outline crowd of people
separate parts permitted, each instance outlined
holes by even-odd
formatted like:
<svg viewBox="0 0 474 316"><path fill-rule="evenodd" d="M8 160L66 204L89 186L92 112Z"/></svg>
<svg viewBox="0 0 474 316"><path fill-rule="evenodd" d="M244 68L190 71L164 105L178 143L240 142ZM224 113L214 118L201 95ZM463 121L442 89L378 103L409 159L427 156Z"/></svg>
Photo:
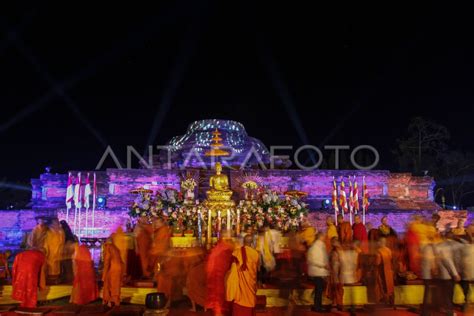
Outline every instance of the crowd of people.
<svg viewBox="0 0 474 316"><path fill-rule="evenodd" d="M281 233L272 227L262 227L258 232L249 227L237 238L231 238L231 232L222 230L217 243L209 250L199 244L187 249L172 248L170 244L171 230L163 219L158 218L150 222L146 219L140 219L134 229L134 245L130 246L130 240L120 226L103 245L100 269L101 279L97 279L90 250L78 241L65 221L52 220L48 225L40 219L26 241L27 249L16 255L11 273L13 289L12 297L26 307L34 307L37 302L37 288L44 288L45 284L72 283L71 303L86 304L98 299L98 290L101 285L103 303L109 306L119 305L121 287L132 279L155 280L157 291L166 294L168 308L177 297L188 296L195 311L199 307L213 311L214 315L252 315L259 299L256 294L258 285L263 287L286 279L289 285L297 288L303 281L315 284L313 311L324 312L331 308L343 309L344 286L363 285L367 288L368 301L372 303L393 305L395 284L408 284L417 279L425 285L424 300L421 311L424 316L434 311L445 310L448 314L453 312L453 290L456 283L461 285L468 305L469 288L474 279L474 225L465 226L464 220L460 220L457 227L439 233L438 226L439 216L435 213L432 218L426 219L415 215L408 224L402 239L389 224L387 217L383 217L379 227L365 226L357 214L352 225L339 214L336 223L331 215L326 218L326 229L318 231L307 219L303 221L300 230L289 235L289 248L281 248ZM332 306L323 306L324 295L331 300ZM0 271L9 276L8 266Z"/></svg>

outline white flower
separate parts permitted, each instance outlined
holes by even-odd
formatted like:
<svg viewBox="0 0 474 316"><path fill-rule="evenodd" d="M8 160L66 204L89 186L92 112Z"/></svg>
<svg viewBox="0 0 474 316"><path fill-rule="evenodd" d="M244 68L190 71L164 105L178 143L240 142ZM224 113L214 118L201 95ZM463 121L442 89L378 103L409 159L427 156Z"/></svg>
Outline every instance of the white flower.
<svg viewBox="0 0 474 316"><path fill-rule="evenodd" d="M300 207L302 206L298 205L295 207L299 210L302 208Z"/></svg>

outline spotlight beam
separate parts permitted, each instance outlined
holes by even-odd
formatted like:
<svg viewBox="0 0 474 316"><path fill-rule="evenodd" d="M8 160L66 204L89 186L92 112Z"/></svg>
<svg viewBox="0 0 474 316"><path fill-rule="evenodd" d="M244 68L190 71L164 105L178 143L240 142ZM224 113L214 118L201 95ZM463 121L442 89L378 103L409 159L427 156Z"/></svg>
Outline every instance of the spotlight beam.
<svg viewBox="0 0 474 316"><path fill-rule="evenodd" d="M70 89L80 82L94 75L98 72L99 68L103 68L108 65L112 64L129 52L133 46L134 49L144 45L149 36L159 30L158 26L162 26L168 23L176 21L175 11L170 10L163 13L161 16L155 17L146 23L143 28L129 32L127 39L123 45L111 49L96 59L78 73L62 83L58 85L65 91ZM23 119L34 113L45 106L57 96L54 88L44 94L36 101L27 106L11 118L6 122L0 125L0 132L5 131L18 123ZM176 11L179 7L179 2L174 9Z"/></svg>
<svg viewBox="0 0 474 316"><path fill-rule="evenodd" d="M42 66L34 55L31 50L29 50L21 39L12 32L9 37L16 45L17 48L20 52L32 65L36 71L51 87L55 94L61 98L79 120L94 136L105 148L107 146L107 142L101 134L90 122L70 97L65 91L52 77L45 67Z"/></svg>
<svg viewBox="0 0 474 316"><path fill-rule="evenodd" d="M310 144L309 139L306 133L302 127L303 126L288 88L285 84L276 64L276 63L268 49L263 46L263 38L260 36L258 43L260 53L260 57L272 82L274 89L279 96L292 123L302 144ZM309 151L309 157L314 165L316 161L313 151Z"/></svg>
<svg viewBox="0 0 474 316"><path fill-rule="evenodd" d="M201 17L197 16L196 15L194 23L191 23L187 32L186 36L181 45L180 52L170 74L170 79L167 84L155 115L145 147L143 157L148 154L148 147L153 144L167 114L171 105L171 103L182 81L182 78L193 55L199 37L200 29L200 23Z"/></svg>

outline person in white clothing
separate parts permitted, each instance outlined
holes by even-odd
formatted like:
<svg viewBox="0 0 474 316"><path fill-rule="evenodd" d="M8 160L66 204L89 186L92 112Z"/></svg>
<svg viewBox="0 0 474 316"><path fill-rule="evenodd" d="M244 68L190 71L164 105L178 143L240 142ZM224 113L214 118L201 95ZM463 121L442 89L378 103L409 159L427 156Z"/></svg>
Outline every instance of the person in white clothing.
<svg viewBox="0 0 474 316"><path fill-rule="evenodd" d="M324 288L325 290L326 279L329 274L329 261L325 241L324 243L325 235L322 233L318 233L316 236L316 240L308 250L307 255L308 276L314 283L315 287L315 291L314 304L311 310L317 312L323 312L322 303L322 299Z"/></svg>

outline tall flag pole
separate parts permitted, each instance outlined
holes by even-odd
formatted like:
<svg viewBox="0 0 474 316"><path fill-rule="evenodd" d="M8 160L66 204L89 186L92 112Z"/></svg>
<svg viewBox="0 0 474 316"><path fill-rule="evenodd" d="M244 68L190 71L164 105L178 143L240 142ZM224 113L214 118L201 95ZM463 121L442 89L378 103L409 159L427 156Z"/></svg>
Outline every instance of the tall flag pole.
<svg viewBox="0 0 474 316"><path fill-rule="evenodd" d="M81 173L79 172L77 176L76 183L74 189L74 202L75 206L74 223L74 233L76 233L80 232L80 224L81 219L80 216L80 211L82 203L81 190Z"/></svg>
<svg viewBox="0 0 474 316"><path fill-rule="evenodd" d="M362 202L363 218L363 222L365 226L365 221L366 213L370 204L369 201L369 195L367 187L365 180L365 175L363 178L363 195Z"/></svg>
<svg viewBox="0 0 474 316"><path fill-rule="evenodd" d="M95 223L95 213L97 194L96 175L96 174L94 171L93 178L93 185L92 196L93 194L92 201L92 229L94 233Z"/></svg>
<svg viewBox="0 0 474 316"><path fill-rule="evenodd" d="M353 223L353 208L354 204L353 199L354 198L353 193L353 189L352 182L349 177L349 199L348 203L349 207L349 215L350 223L351 227Z"/></svg>
<svg viewBox="0 0 474 316"><path fill-rule="evenodd" d="M341 207L341 212L343 216L344 216L348 209L347 198L346 199L345 184L343 178L340 185L340 189L339 203Z"/></svg>
<svg viewBox="0 0 474 316"><path fill-rule="evenodd" d="M333 178L333 182L332 199L332 204L335 214L335 222L337 226L337 216L339 212L339 210L337 198L338 194L337 190L337 186L336 181L334 176Z"/></svg>
<svg viewBox="0 0 474 316"><path fill-rule="evenodd" d="M353 196L354 194L353 201L353 205L354 213L357 214L358 214L359 210L359 204L358 187L356 177L355 175L354 177L354 191Z"/></svg>
<svg viewBox="0 0 474 316"><path fill-rule="evenodd" d="M86 210L85 226L85 230L86 236L88 236L89 230L88 221L88 217L90 205L90 196L92 192L90 183L89 174L88 172L87 174L86 181L84 189L84 200L83 198L84 203L85 204L83 204Z"/></svg>
<svg viewBox="0 0 474 316"><path fill-rule="evenodd" d="M71 209L73 200L74 200L74 191L73 180L71 172L69 172L68 175L68 179L66 191L66 222L68 222L69 218L69 210Z"/></svg>

